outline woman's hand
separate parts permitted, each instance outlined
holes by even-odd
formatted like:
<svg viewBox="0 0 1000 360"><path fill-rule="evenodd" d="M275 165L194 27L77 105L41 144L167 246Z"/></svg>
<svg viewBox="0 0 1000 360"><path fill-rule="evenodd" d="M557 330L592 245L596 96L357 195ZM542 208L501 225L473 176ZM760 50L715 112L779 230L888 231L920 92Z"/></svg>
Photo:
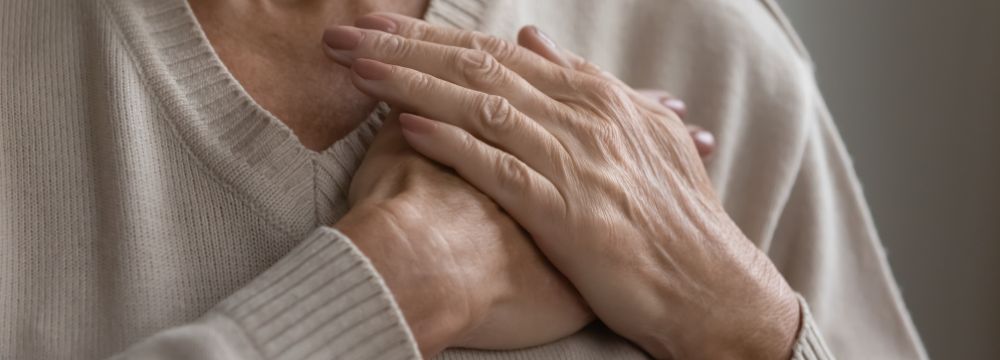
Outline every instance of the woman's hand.
<svg viewBox="0 0 1000 360"><path fill-rule="evenodd" d="M399 113L391 113L381 128L353 180L349 191L350 212L336 224L370 259L387 284L405 316L425 357L430 357L447 347L467 347L485 349L511 349L543 344L573 334L594 318L574 288L543 256L519 226L491 200L448 169L434 163L414 152L404 141L396 118Z"/></svg>
<svg viewBox="0 0 1000 360"><path fill-rule="evenodd" d="M555 64L595 76L599 76L627 88L627 86L609 73L602 71L598 66L571 52L560 48L546 35L533 26L527 26L519 33L518 44ZM652 89L637 89L638 93L659 104L673 111L680 119L684 120L687 114L687 106L683 101L665 91ZM698 152L703 160L708 158L714 150L715 146L714 134L696 125L686 124L688 130ZM374 20L370 17L360 21L359 26L369 24L371 28L380 30L385 27L385 23L379 20Z"/></svg>
<svg viewBox="0 0 1000 360"><path fill-rule="evenodd" d="M329 29L325 37L331 57L352 67L356 87L409 113L399 116L406 140L419 152L450 167L496 201L528 231L545 255L568 277L602 321L658 358L788 358L799 323L799 309L795 295L765 255L749 242L724 211L713 190L687 130L675 113L660 107L614 79L549 62L537 54L486 35L430 25L414 19L387 14L360 19L357 25L382 31L345 27Z"/></svg>

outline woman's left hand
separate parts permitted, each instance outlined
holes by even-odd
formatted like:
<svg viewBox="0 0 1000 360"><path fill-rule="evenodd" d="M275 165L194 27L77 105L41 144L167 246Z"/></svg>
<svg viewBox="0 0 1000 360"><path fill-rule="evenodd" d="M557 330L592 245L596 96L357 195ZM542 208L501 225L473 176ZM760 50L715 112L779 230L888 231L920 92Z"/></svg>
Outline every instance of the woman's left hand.
<svg viewBox="0 0 1000 360"><path fill-rule="evenodd" d="M324 34L331 56L353 69L355 85L364 92L409 113L399 116L407 140L419 153L455 169L461 176L495 200L524 227L551 262L567 276L602 321L658 358L789 358L800 320L796 296L767 257L742 234L720 205L688 132L676 114L647 100L623 84L606 76L556 64L523 48L483 34L436 26L411 18L386 14L359 19L358 25L367 28L337 27ZM522 42L534 35L521 32Z"/></svg>

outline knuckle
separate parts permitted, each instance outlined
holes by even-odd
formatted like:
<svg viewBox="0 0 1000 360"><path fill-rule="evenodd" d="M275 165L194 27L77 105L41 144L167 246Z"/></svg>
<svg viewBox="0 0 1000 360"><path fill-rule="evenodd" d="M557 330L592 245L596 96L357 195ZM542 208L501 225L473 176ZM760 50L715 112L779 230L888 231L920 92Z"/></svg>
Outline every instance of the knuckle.
<svg viewBox="0 0 1000 360"><path fill-rule="evenodd" d="M562 85L567 88L571 88L574 93L581 93L586 87L586 82L582 80L585 79L578 71L566 68L559 67L552 70L552 74L554 83Z"/></svg>
<svg viewBox="0 0 1000 360"><path fill-rule="evenodd" d="M583 60L577 67L578 70L586 73L594 75L598 75L602 74L603 70L597 65L593 63L588 60Z"/></svg>
<svg viewBox="0 0 1000 360"><path fill-rule="evenodd" d="M479 140L469 133L462 131L458 143L458 149L464 153L469 154L476 154L480 150L479 145Z"/></svg>
<svg viewBox="0 0 1000 360"><path fill-rule="evenodd" d="M466 84L477 89L492 87L506 80L508 76L503 66L496 58L486 51L469 49L471 50L464 50L458 53L458 66L461 70Z"/></svg>
<svg viewBox="0 0 1000 360"><path fill-rule="evenodd" d="M496 168L499 175L498 177L501 187L510 188L524 188L529 184L530 176L527 169L518 159L511 155L503 152L496 160Z"/></svg>
<svg viewBox="0 0 1000 360"><path fill-rule="evenodd" d="M597 110L602 113L612 113L619 114L623 112L629 112L632 102L629 94L626 89L612 82L601 79L594 79L587 82L585 89L587 95L591 100L593 104L597 106Z"/></svg>
<svg viewBox="0 0 1000 360"><path fill-rule="evenodd" d="M397 33L413 39L427 39L433 30L433 28L427 24L421 21L410 22L405 22L399 23L399 28Z"/></svg>
<svg viewBox="0 0 1000 360"><path fill-rule="evenodd" d="M481 100L480 113L482 126L488 133L500 133L509 132L514 125L515 121L515 111L507 99L501 96L495 95L487 95Z"/></svg>
<svg viewBox="0 0 1000 360"><path fill-rule="evenodd" d="M374 47L383 51L388 54L403 55L408 51L409 48L407 40L401 36L393 34L383 34L379 33L373 40Z"/></svg>
<svg viewBox="0 0 1000 360"><path fill-rule="evenodd" d="M628 96L623 88L606 80L597 80L592 82L588 87L589 89L589 93L597 99L608 101L620 101Z"/></svg>
<svg viewBox="0 0 1000 360"><path fill-rule="evenodd" d="M473 48L485 51L491 54L498 59L505 59L510 57L517 51L517 47L511 43L498 37L489 35L478 35L473 42Z"/></svg>
<svg viewBox="0 0 1000 360"><path fill-rule="evenodd" d="M433 86L432 77L428 74L416 72L410 80L406 82L408 88L406 89L412 94L419 94L426 93L432 91Z"/></svg>

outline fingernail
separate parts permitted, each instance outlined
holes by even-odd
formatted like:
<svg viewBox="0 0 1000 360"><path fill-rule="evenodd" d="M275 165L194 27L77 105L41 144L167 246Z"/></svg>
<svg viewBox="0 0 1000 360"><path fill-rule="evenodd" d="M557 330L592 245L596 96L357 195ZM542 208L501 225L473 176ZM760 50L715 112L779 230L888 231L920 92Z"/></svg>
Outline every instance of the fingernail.
<svg viewBox="0 0 1000 360"><path fill-rule="evenodd" d="M709 155L714 151L715 145L715 140L714 136L711 132L704 130L696 130L698 131L693 131L691 135L693 139L700 156L705 157Z"/></svg>
<svg viewBox="0 0 1000 360"><path fill-rule="evenodd" d="M360 43L364 35L361 31L351 27L340 26L325 30L323 36L323 40L326 45L327 54L335 60L342 64L347 65L351 64L354 59L351 53Z"/></svg>
<svg viewBox="0 0 1000 360"><path fill-rule="evenodd" d="M356 19L355 26L359 28L377 30L389 33L396 34L398 24L393 20L389 18L377 15L367 15Z"/></svg>
<svg viewBox="0 0 1000 360"><path fill-rule="evenodd" d="M427 134L434 130L435 126L434 122L426 118L420 116L407 113L399 114L399 122L402 129L406 132L414 134Z"/></svg>
<svg viewBox="0 0 1000 360"><path fill-rule="evenodd" d="M540 39L549 47L554 50L559 49L559 46L546 34L535 26L530 26L538 37Z"/></svg>
<svg viewBox="0 0 1000 360"><path fill-rule="evenodd" d="M392 70L390 65L373 60L367 59L358 59L351 67L352 71L359 75L362 78L368 80L382 80L386 78Z"/></svg>
<svg viewBox="0 0 1000 360"><path fill-rule="evenodd" d="M558 65L569 68L577 68L574 64L567 59L563 52L555 42L550 37L535 26L530 25L523 28L522 32L519 33L519 42L522 41L521 38L522 34L535 38L530 43L539 42L543 49L535 49L536 45L532 45L529 47L533 51L546 58Z"/></svg>
<svg viewBox="0 0 1000 360"><path fill-rule="evenodd" d="M714 145L715 141L714 135L712 133L705 130L699 130L695 132L694 136L698 142L710 145Z"/></svg>
<svg viewBox="0 0 1000 360"><path fill-rule="evenodd" d="M675 98L668 97L664 97L660 99L662 105L672 110L676 113L683 119L686 115L687 110L686 105L682 100Z"/></svg>
<svg viewBox="0 0 1000 360"><path fill-rule="evenodd" d="M352 50L357 47L364 36L362 32L355 28L346 26L336 26L325 31L324 34L323 39L326 44L333 49L342 50Z"/></svg>

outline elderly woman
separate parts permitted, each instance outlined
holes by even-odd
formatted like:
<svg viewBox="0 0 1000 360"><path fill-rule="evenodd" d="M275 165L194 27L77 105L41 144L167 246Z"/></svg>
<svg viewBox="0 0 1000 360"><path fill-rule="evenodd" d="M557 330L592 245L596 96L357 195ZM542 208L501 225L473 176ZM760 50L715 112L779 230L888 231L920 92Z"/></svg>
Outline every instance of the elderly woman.
<svg viewBox="0 0 1000 360"><path fill-rule="evenodd" d="M767 1L703 0L636 1L566 0L322 0L308 1L164 0L8 1L0 18L0 90L0 210L0 358L397 359L437 356L455 359L803 358L925 358L892 278L849 161L812 78L809 60L775 6ZM628 86L669 89L690 103L688 117L720 135L717 151L707 171L681 119L685 109L676 98L661 92L655 102ZM529 22L545 27L548 37L531 26L520 31L516 42L484 34L512 35Z"/></svg>

